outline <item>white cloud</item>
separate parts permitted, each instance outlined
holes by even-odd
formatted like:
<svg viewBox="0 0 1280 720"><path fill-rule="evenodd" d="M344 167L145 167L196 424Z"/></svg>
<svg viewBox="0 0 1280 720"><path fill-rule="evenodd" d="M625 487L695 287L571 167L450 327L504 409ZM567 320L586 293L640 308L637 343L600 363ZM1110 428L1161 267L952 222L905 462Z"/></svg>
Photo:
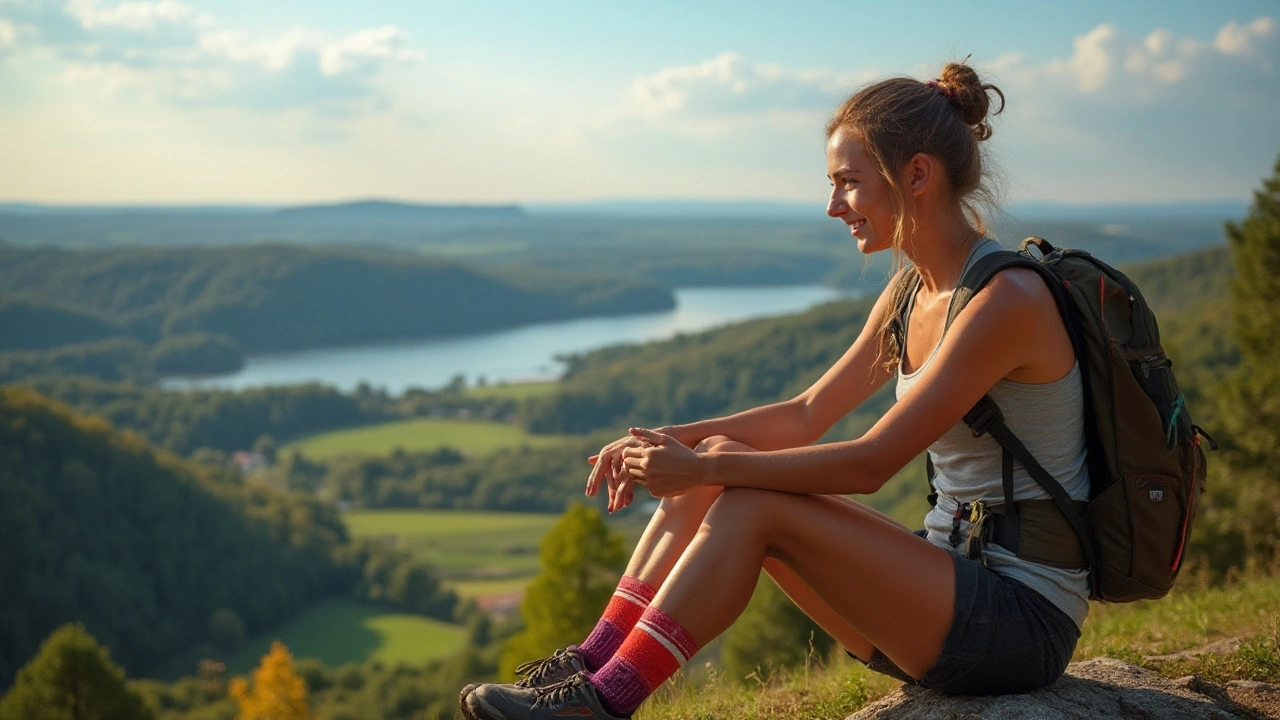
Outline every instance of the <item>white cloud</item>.
<svg viewBox="0 0 1280 720"><path fill-rule="evenodd" d="M1013 196L1078 201L1246 196L1257 166L1268 165L1279 145L1280 88L1280 24L1266 16L1245 24L1229 23L1200 40L1158 28L1135 38L1112 24L1101 24L1074 39L1069 55L1032 60L1031 51L1011 53L977 65L981 75L1006 91L1009 111L997 120L993 152L1009 165ZM740 157L790 168L786 153L809 158L820 141L822 122L838 102L871 75L842 75L827 69L798 69L760 63L728 51L700 63L666 67L633 79L625 93L629 112L618 110L594 130L599 137L629 137L657 162L717 163L708 167L738 166Z"/></svg>
<svg viewBox="0 0 1280 720"><path fill-rule="evenodd" d="M1118 40L1118 31L1113 25L1101 24L1087 34L1074 39L1073 44L1075 52L1069 60L1056 60L1048 64L1046 71L1049 75L1070 78L1081 92L1094 92L1105 86L1111 77L1115 63L1115 46Z"/></svg>
<svg viewBox="0 0 1280 720"><path fill-rule="evenodd" d="M0 16L0 57L17 49L24 44L29 42L38 36L38 30L30 25L18 24L3 16Z"/></svg>
<svg viewBox="0 0 1280 720"><path fill-rule="evenodd" d="M221 27L213 17L175 0L108 2L101 0L69 0L62 6L40 3L10 6L49 32L40 42L30 42L36 33L23 34L15 23L0 18L0 60L18 44L52 57L59 68L53 73L67 83L97 88L107 98L133 92L149 101L274 111L284 108L309 108L325 114L346 114L370 103L384 103L387 97L378 82L382 70L418 63L426 56L410 46L405 32L393 25L357 30L341 35L296 26L276 36L256 36L245 29Z"/></svg>
<svg viewBox="0 0 1280 720"><path fill-rule="evenodd" d="M200 35L198 48L210 58L228 61L235 64L250 65L269 73L281 72L291 67L297 62L305 62L308 57L316 58L329 37L324 33L300 27L295 27L274 38L264 39L254 39L248 31L238 29L208 32Z"/></svg>
<svg viewBox="0 0 1280 720"><path fill-rule="evenodd" d="M828 110L832 99L849 90L858 78L853 76L838 74L828 70L790 70L775 64L752 64L736 53L726 52L699 64L667 67L633 79L629 95L643 114L653 117L678 115L762 113L772 111L791 111Z"/></svg>
<svg viewBox="0 0 1280 720"><path fill-rule="evenodd" d="M99 28L117 28L134 32L153 32L166 25L207 27L213 24L212 17L173 0L161 0L157 2L126 2L113 5L105 5L99 0L68 0L67 13L78 21L87 31Z"/></svg>
<svg viewBox="0 0 1280 720"><path fill-rule="evenodd" d="M320 69L326 75L332 76L352 72L364 74L374 71L382 64L388 62L404 64L412 64L425 60L424 53L405 46L406 34L392 24L378 28L366 29L351 33L324 47L319 54Z"/></svg>
<svg viewBox="0 0 1280 720"><path fill-rule="evenodd" d="M1220 52L1227 55L1249 57L1262 61L1270 70L1269 60L1266 53L1266 46L1270 43L1274 48L1274 40L1277 33L1277 21L1269 17L1261 17L1242 27L1233 21L1221 28L1212 45Z"/></svg>

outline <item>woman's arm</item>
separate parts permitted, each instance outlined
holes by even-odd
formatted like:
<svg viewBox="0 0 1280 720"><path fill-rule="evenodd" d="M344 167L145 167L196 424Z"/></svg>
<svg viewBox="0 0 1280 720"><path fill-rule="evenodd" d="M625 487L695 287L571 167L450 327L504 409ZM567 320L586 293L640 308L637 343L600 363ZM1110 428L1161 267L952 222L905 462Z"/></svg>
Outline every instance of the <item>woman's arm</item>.
<svg viewBox="0 0 1280 720"><path fill-rule="evenodd" d="M996 382L1017 369L1044 361L1050 333L1063 331L1053 301L1042 281L1032 271L1001 272L959 315L935 356L909 394L894 406L861 438L845 442L756 453L692 453L663 439L661 435L643 431L648 448L628 448L624 454L627 470L656 495L678 494L698 485L742 486L803 493L872 493L910 460L957 423Z"/></svg>
<svg viewBox="0 0 1280 720"><path fill-rule="evenodd" d="M793 399L751 409L725 417L660 428L658 432L691 450L704 440L716 436L724 436L760 449L775 450L809 444L817 440L840 418L859 405L884 384L891 373L883 367L878 332L884 314L889 311L894 282L890 282L872 307L862 331L842 357L817 381L805 391ZM629 504L632 498L631 479L623 463L623 452L629 447L640 447L645 443L639 436L631 434L609 444L588 460L593 466L586 485L586 495L593 496L606 483L609 495L608 510L612 512Z"/></svg>
<svg viewBox="0 0 1280 720"><path fill-rule="evenodd" d="M892 281L876 301L860 334L839 360L810 387L792 399L758 407L724 417L665 427L658 430L691 449L704 439L715 436L725 436L762 450L776 450L807 445L816 441L842 417L857 407L882 386L892 374L883 367L878 331L884 314L889 311Z"/></svg>

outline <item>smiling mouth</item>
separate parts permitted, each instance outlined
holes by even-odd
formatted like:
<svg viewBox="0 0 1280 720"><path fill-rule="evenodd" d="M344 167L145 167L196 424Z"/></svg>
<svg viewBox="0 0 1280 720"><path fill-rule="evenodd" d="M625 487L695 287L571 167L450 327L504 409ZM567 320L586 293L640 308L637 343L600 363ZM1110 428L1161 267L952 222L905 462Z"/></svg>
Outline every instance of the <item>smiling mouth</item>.
<svg viewBox="0 0 1280 720"><path fill-rule="evenodd" d="M850 228L851 233L856 233L860 229L866 224L866 220L862 219L847 223Z"/></svg>

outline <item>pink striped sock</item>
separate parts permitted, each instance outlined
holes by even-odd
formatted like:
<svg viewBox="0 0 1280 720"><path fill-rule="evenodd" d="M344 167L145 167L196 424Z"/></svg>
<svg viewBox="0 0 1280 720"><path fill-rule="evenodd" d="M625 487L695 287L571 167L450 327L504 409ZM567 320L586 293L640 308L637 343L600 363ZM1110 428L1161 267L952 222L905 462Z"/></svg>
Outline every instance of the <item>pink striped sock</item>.
<svg viewBox="0 0 1280 720"><path fill-rule="evenodd" d="M656 594L656 589L635 578L623 577L608 604L602 616L589 636L577 648L577 652L581 655L588 670L593 671L600 669L622 644Z"/></svg>
<svg viewBox="0 0 1280 720"><path fill-rule="evenodd" d="M628 716L667 679L671 676L697 652L699 647L692 637L677 621L658 608L651 606L644 611L643 615L610 660L598 671L588 677L598 691L605 706L616 715Z"/></svg>

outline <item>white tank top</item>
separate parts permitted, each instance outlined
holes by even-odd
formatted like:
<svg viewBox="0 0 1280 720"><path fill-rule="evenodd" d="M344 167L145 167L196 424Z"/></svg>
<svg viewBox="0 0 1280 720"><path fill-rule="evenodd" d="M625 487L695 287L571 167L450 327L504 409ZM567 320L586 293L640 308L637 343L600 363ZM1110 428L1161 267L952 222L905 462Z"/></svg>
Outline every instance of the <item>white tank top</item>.
<svg viewBox="0 0 1280 720"><path fill-rule="evenodd" d="M1001 379L987 393L1001 409L1009 429L1022 440L1029 451L1074 499L1087 500L1089 491L1084 434L1083 389L1078 364L1065 376L1050 383L1030 384ZM962 420L928 448L935 470L934 486L938 493L938 504L924 517L928 540L941 547L959 553L949 542L957 506L977 500L993 503L1003 503L1001 448L989 434L976 438ZM1089 611L1087 571L1056 568L1024 560L1003 548L989 545L986 550L987 566L1000 575L1019 580L1034 589L1069 616L1080 627ZM1021 464L1014 461L1014 500L1049 498L1048 494L1033 480ZM931 362L942 342L941 338L929 357L910 373L898 372L896 396L899 400L908 393ZM965 264L966 271L978 258L1002 248L994 240L984 239L975 244ZM962 520L961 537L967 536L969 524ZM914 297L909 301L907 318L914 306Z"/></svg>

